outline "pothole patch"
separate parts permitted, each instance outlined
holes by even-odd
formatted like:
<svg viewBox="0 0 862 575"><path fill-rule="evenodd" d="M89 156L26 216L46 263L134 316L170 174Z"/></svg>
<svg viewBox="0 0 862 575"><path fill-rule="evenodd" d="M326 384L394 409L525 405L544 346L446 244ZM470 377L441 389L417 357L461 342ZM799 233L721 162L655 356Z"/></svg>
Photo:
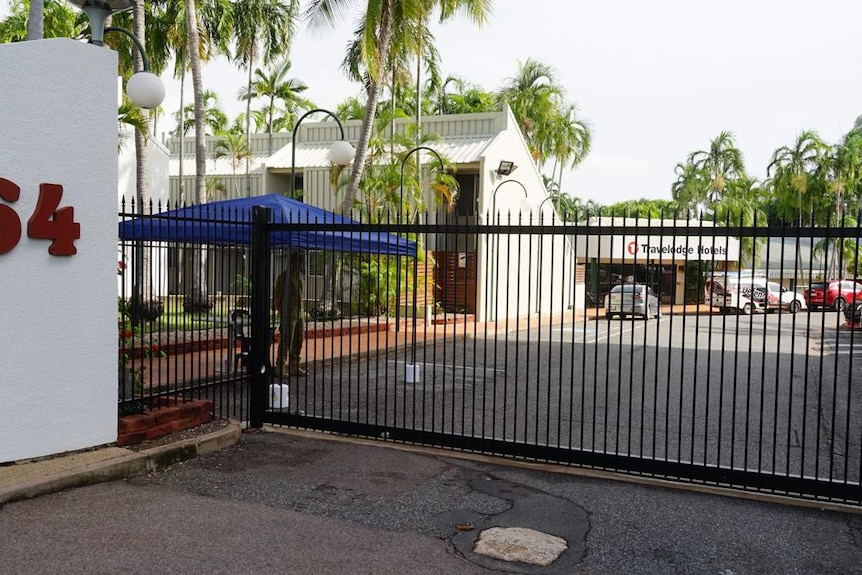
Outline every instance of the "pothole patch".
<svg viewBox="0 0 862 575"><path fill-rule="evenodd" d="M534 565L547 566L554 562L568 547L567 542L562 538L528 528L516 527L492 527L481 532L473 550L477 554L509 562L517 562Z"/></svg>

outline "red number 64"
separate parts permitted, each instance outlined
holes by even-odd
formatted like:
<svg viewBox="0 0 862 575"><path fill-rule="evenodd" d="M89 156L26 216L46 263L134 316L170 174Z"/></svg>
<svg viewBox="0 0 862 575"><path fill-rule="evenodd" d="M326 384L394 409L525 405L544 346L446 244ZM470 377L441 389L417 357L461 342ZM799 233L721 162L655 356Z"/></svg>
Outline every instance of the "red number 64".
<svg viewBox="0 0 862 575"><path fill-rule="evenodd" d="M62 186L57 184L40 183L37 205L27 224L27 236L34 239L50 239L49 254L57 256L73 255L78 253L73 241L80 238L80 224L74 221L74 207L59 207L63 192ZM10 206L0 205L0 255L7 253L17 245L22 235L22 225L17 213ZM21 187L7 179L0 178L0 199L10 203L18 202Z"/></svg>

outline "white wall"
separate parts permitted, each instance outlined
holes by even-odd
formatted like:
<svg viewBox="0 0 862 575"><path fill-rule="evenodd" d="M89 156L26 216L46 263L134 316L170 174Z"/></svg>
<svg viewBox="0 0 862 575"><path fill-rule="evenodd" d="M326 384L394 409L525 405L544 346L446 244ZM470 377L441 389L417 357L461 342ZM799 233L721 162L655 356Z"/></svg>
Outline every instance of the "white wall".
<svg viewBox="0 0 862 575"><path fill-rule="evenodd" d="M0 68L3 72L3 87L0 91L0 176L20 186L19 201L0 201L7 215L13 210L23 225L20 241L0 258L0 344L0 463L86 448L117 440L116 237L117 141L116 52L67 39L54 39L0 45ZM80 224L80 239L74 240L75 256L49 255L50 240L28 238L27 223L37 204L40 183L60 184L64 188L60 207L74 207L74 220Z"/></svg>
<svg viewBox="0 0 862 575"><path fill-rule="evenodd" d="M507 235L483 235L478 251L479 259L477 294L477 315L480 321L490 321L523 316L536 312L559 313L575 304L574 295L575 260L571 243L562 235L543 237L527 234ZM495 225L540 225L539 215L544 213L543 226L551 226L552 202L545 202L540 213L539 207L547 197L542 177L532 158L511 111L506 109L506 127L496 137L486 150L481 162L479 208L482 221ZM501 160L513 161L518 169L505 177L496 173Z"/></svg>

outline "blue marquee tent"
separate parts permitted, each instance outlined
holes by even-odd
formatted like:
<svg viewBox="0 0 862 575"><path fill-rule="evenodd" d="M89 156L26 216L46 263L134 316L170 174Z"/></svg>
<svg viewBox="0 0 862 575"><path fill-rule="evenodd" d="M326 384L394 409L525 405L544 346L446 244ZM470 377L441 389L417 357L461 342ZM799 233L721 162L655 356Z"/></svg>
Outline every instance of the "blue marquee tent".
<svg viewBox="0 0 862 575"><path fill-rule="evenodd" d="M166 241L230 245L252 243L252 209L256 206L268 207L271 211L271 223L284 224L301 224L307 229L299 230L284 229L272 232L270 240L273 246L353 252L416 256L416 242L383 232L346 230L352 225L361 226L358 222L335 213L275 194L227 200L194 205L127 220L119 223L119 238L130 241ZM325 230L308 230L307 224L339 225L344 228Z"/></svg>

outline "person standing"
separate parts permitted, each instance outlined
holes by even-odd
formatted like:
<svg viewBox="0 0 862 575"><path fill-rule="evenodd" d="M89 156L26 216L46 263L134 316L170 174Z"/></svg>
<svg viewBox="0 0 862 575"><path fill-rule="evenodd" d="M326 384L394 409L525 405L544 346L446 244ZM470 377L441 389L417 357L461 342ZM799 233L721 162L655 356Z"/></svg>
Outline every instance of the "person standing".
<svg viewBox="0 0 862 575"><path fill-rule="evenodd" d="M300 355L304 341L305 323L305 313L303 307L305 295L305 277L302 267L302 258L299 251L293 250L290 255L289 269L280 274L274 290L274 304L277 311L280 315L279 329L280 333L277 355L276 373L280 376L286 374L300 376L308 375L306 371L300 367Z"/></svg>

